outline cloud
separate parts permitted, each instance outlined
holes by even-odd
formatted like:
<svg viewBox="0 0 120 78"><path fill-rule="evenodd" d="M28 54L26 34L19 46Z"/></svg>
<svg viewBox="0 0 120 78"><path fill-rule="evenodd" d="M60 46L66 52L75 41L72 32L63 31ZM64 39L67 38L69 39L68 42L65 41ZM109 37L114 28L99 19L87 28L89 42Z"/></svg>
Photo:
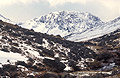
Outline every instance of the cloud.
<svg viewBox="0 0 120 78"><path fill-rule="evenodd" d="M99 2L99 3L104 5L106 7L111 8L120 7L119 2L120 4L120 0L0 0L0 6L5 6L14 4L18 3L27 4L35 2L39 2L38 3L42 1L47 1L51 6L62 5L66 3L78 3L86 5L87 3L92 2Z"/></svg>
<svg viewBox="0 0 120 78"><path fill-rule="evenodd" d="M34 2L38 2L42 0L0 0L0 7L5 6L9 6L10 5L19 3L26 4Z"/></svg>
<svg viewBox="0 0 120 78"><path fill-rule="evenodd" d="M36 16L39 16L39 13L43 12L41 13L45 14L52 11L67 10L71 10L82 11L86 12L85 11L95 14L99 17L100 17L105 20L110 20L116 17L120 16L120 0L0 0L0 11L6 13L10 11L10 12L14 10L15 9L17 9L17 7L11 7L14 9L10 9L9 6L13 6L11 5L16 6L18 4L23 4L28 5L26 4L30 4L32 5L27 6L28 7L30 6L31 8L32 9L25 8L24 9L24 5L18 5L24 10L19 12L26 13L26 11L30 11L32 14L32 12L36 12L37 13L38 11L38 15ZM35 6L38 6L36 7L33 6L32 3L36 3L40 4ZM33 11L32 7L33 8L34 8L35 11ZM42 9L39 8L43 7L42 8ZM18 10L20 10L19 7ZM34 15L35 17L35 14ZM27 15L26 16L27 18Z"/></svg>
<svg viewBox="0 0 120 78"><path fill-rule="evenodd" d="M110 13L112 15L108 17L116 16L120 16L120 0L100 0L100 3L109 11L108 15ZM103 8L103 10L104 10L104 9Z"/></svg>
<svg viewBox="0 0 120 78"><path fill-rule="evenodd" d="M120 9L120 0L115 0L117 1L113 0L102 0L98 1L100 2L106 7L111 8L109 9L118 8L119 7Z"/></svg>
<svg viewBox="0 0 120 78"><path fill-rule="evenodd" d="M47 0L50 4L51 6L62 5L66 3L75 3L86 4L90 2L97 2L104 5L104 6L109 8L120 7L120 0Z"/></svg>
<svg viewBox="0 0 120 78"><path fill-rule="evenodd" d="M50 4L51 6L55 6L60 4L61 5L67 3L67 2L72 3L80 3L85 4L90 1L94 1L92 0L47 0Z"/></svg>

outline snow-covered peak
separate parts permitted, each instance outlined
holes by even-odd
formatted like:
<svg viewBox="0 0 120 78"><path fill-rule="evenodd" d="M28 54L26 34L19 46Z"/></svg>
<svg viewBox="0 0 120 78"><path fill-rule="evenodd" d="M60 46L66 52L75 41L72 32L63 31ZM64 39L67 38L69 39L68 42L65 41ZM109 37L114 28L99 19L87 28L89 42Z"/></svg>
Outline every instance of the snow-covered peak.
<svg viewBox="0 0 120 78"><path fill-rule="evenodd" d="M95 16L90 13L86 12L69 11L62 11L58 12L53 12L43 16L41 16L25 22L20 25L21 26L24 28L31 29L35 30L35 31L49 34L58 35L62 36L63 37L68 40L73 41L82 41L87 40L101 36L102 36L109 33L114 31L120 28L120 17L117 18L109 22L104 22L100 20L100 18Z"/></svg>
<svg viewBox="0 0 120 78"><path fill-rule="evenodd" d="M82 13L83 12L69 11L61 11L59 12L53 12L43 16L38 17L40 18L35 18L26 22L21 25L22 27L30 29L34 29L35 31L45 33L57 35L61 35L63 37L67 35L69 35L73 33L82 32L86 31L88 29L99 26L104 23L100 20L101 19L91 14L86 12Z"/></svg>

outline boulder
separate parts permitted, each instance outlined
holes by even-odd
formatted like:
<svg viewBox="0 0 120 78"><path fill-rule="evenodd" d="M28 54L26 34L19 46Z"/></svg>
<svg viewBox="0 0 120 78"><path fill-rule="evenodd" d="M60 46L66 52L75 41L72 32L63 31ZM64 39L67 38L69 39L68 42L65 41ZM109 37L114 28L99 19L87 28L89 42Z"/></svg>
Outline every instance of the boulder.
<svg viewBox="0 0 120 78"><path fill-rule="evenodd" d="M54 68L61 72L63 71L66 66L61 62L57 60L45 59L47 58L43 59L43 63L44 63L50 67Z"/></svg>

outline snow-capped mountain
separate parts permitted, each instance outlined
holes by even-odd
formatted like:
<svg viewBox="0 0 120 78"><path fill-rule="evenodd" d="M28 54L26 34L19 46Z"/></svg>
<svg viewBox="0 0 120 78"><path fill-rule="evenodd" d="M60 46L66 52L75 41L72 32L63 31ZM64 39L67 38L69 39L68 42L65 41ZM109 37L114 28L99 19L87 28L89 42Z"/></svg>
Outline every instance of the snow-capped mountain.
<svg viewBox="0 0 120 78"><path fill-rule="evenodd" d="M30 20L20 25L22 26L22 27L30 29L34 29L35 31L45 33L57 35L61 35L63 37L77 33L82 33L92 28L96 27L100 26L99 27L105 23L103 22L97 17L91 14L86 12L87 13L75 12L71 11L71 12L66 11L62 11L60 12L54 12L44 16L38 17L40 18L36 18L32 20Z"/></svg>
<svg viewBox="0 0 120 78"><path fill-rule="evenodd" d="M85 12L81 13L82 12L70 11L61 11L59 12L53 12L49 14L42 16L38 17L40 18L35 18L31 20L27 21L24 23L18 24L21 26L28 29L33 29L38 32L46 33L48 34L59 35L63 37L68 40L72 41L76 41L77 42L87 40L101 36L114 31L119 28L120 28L120 23L119 18L109 22L104 22L100 20L101 19L89 13Z"/></svg>

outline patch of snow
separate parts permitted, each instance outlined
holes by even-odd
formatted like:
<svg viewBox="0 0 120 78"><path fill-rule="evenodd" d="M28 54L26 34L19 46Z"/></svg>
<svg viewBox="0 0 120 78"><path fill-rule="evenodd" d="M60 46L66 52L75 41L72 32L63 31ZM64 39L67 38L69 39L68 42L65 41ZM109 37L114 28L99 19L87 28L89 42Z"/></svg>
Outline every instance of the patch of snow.
<svg viewBox="0 0 120 78"><path fill-rule="evenodd" d="M68 62L68 60L64 60L67 58L63 59L59 62L66 63Z"/></svg>
<svg viewBox="0 0 120 78"><path fill-rule="evenodd" d="M54 58L50 57L43 57L51 60L56 60Z"/></svg>
<svg viewBox="0 0 120 78"><path fill-rule="evenodd" d="M50 50L50 48L49 44L47 40L43 38L44 43L42 45L43 47Z"/></svg>
<svg viewBox="0 0 120 78"><path fill-rule="evenodd" d="M11 53L13 52L8 53L1 51L0 52L0 63L4 64L8 64L7 60L9 60L12 64L12 62L23 61L27 61L28 59L24 56L20 55L22 54L15 53Z"/></svg>
<svg viewBox="0 0 120 78"><path fill-rule="evenodd" d="M21 68L22 72L24 71L28 71L29 70L25 67L20 65L17 65L17 67Z"/></svg>
<svg viewBox="0 0 120 78"><path fill-rule="evenodd" d="M67 64L66 67L64 70L67 71L71 71L72 69L72 67L69 67Z"/></svg>
<svg viewBox="0 0 120 78"><path fill-rule="evenodd" d="M2 35L0 35L0 39L2 39Z"/></svg>
<svg viewBox="0 0 120 78"><path fill-rule="evenodd" d="M85 59L81 57L81 62L80 60L76 66L80 66L82 68L80 69L85 69L86 68L86 64L84 63L85 61Z"/></svg>
<svg viewBox="0 0 120 78"><path fill-rule="evenodd" d="M40 55L39 52L35 51L36 50L32 47L26 44L18 44L24 47L21 47L23 51L26 51L30 53L28 54L31 54L34 58L34 56L39 58Z"/></svg>
<svg viewBox="0 0 120 78"><path fill-rule="evenodd" d="M81 77L86 76L91 76L88 74L84 74L80 75Z"/></svg>
<svg viewBox="0 0 120 78"><path fill-rule="evenodd" d="M30 73L29 75L31 75L35 76L34 73Z"/></svg>
<svg viewBox="0 0 120 78"><path fill-rule="evenodd" d="M115 67L115 63L111 63L110 65L106 66L105 66L101 69L99 70L111 69L114 67Z"/></svg>
<svg viewBox="0 0 120 78"><path fill-rule="evenodd" d="M54 57L59 57L59 53L56 53Z"/></svg>
<svg viewBox="0 0 120 78"><path fill-rule="evenodd" d="M88 62L94 62L94 59L92 58L86 58L85 61Z"/></svg>
<svg viewBox="0 0 120 78"><path fill-rule="evenodd" d="M0 66L1 69L3 67L1 63Z"/></svg>

